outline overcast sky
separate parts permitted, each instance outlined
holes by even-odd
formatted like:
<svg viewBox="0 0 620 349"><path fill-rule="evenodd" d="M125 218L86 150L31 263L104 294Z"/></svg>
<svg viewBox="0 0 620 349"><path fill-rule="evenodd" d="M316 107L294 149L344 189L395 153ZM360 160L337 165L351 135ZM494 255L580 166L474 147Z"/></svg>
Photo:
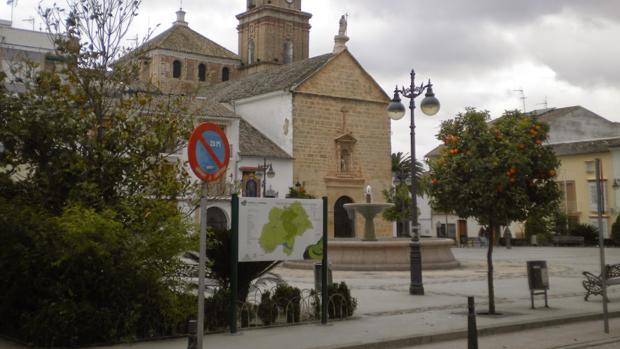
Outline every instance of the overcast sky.
<svg viewBox="0 0 620 349"><path fill-rule="evenodd" d="M609 119L620 123L620 0L433 0L302 0L302 10L311 13L310 56L331 52L340 16L348 12L348 48L390 96L395 85L409 85L409 70L416 69L418 83L430 77L443 109L435 116L429 117L416 110L417 157L421 157L439 143L435 138L441 121L450 118L468 106L489 110L495 118L507 109L523 109L522 93L514 90L524 90L526 110L554 107L580 105ZM245 10L246 0L182 0L189 27L237 53L236 15ZM180 2L172 0L143 0L140 15L136 18L132 36L146 34L146 28L159 25L156 34L168 28L174 20ZM34 17L36 30L42 24L35 11L39 0L15 0L14 26L32 29L32 22L23 20ZM392 151L409 152L409 116L392 124ZM11 10L5 0L0 0L0 19L11 19Z"/></svg>

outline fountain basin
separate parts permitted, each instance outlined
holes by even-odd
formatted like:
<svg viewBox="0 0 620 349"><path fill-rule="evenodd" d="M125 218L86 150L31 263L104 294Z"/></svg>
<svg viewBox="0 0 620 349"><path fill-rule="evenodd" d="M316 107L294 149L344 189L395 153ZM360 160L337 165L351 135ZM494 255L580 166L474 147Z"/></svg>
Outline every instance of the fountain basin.
<svg viewBox="0 0 620 349"><path fill-rule="evenodd" d="M355 217L355 212L359 213L365 218L364 234L363 241L376 241L374 221L375 216L383 210L394 206L394 203L350 203L343 205L349 216L349 218L354 219Z"/></svg>
<svg viewBox="0 0 620 349"><path fill-rule="evenodd" d="M329 240L328 245L328 257L333 270L368 271L410 271L410 239L395 239L393 240L365 241L353 240ZM460 264L453 255L451 248L455 244L453 239L423 238L421 240L422 270L456 269ZM286 261L285 267L308 269L313 267L314 261Z"/></svg>

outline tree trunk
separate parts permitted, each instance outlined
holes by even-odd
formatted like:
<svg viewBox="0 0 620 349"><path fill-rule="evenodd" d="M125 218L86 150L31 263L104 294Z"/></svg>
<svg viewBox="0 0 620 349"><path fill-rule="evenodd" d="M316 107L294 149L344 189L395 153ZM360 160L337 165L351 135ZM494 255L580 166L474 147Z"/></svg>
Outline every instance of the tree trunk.
<svg viewBox="0 0 620 349"><path fill-rule="evenodd" d="M487 262L488 272L487 270L488 293L489 310L488 311L489 314L495 314L494 284L493 275L493 265L492 256L493 250L495 225L491 222L488 227L488 239Z"/></svg>

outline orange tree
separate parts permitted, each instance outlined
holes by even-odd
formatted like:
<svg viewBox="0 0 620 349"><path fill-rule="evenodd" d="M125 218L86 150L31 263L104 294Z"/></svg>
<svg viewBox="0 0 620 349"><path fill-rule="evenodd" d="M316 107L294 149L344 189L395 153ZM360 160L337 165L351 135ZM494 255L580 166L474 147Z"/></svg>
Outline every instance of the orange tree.
<svg viewBox="0 0 620 349"><path fill-rule="evenodd" d="M507 112L499 119L489 122L489 113L469 108L454 119L443 122L437 138L445 143L439 155L429 161L430 173L429 190L433 207L446 212L454 212L460 217L474 217L485 227L491 242L501 225L505 225L512 221L524 221L531 212L552 212L559 198L559 191L554 181L559 162L550 148L542 144L547 138L549 127L535 118L515 111ZM495 314L492 253L494 244L489 242L487 254L488 278L489 314Z"/></svg>

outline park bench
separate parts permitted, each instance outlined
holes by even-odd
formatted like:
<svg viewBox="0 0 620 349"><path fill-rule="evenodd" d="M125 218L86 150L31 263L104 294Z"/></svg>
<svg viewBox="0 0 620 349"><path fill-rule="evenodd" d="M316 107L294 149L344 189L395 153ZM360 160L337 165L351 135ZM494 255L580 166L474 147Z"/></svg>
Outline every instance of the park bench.
<svg viewBox="0 0 620 349"><path fill-rule="evenodd" d="M560 235L558 236L553 236L553 244L556 246L560 246L565 245L563 246L571 245L580 246L584 246L584 237L582 236L568 236Z"/></svg>
<svg viewBox="0 0 620 349"><path fill-rule="evenodd" d="M600 275L598 276L584 270L583 275L587 278L581 282L586 290L586 294L584 298L586 302L590 295L602 295L602 280ZM612 265L606 265L606 282L607 286L620 285L620 264L616 264Z"/></svg>

